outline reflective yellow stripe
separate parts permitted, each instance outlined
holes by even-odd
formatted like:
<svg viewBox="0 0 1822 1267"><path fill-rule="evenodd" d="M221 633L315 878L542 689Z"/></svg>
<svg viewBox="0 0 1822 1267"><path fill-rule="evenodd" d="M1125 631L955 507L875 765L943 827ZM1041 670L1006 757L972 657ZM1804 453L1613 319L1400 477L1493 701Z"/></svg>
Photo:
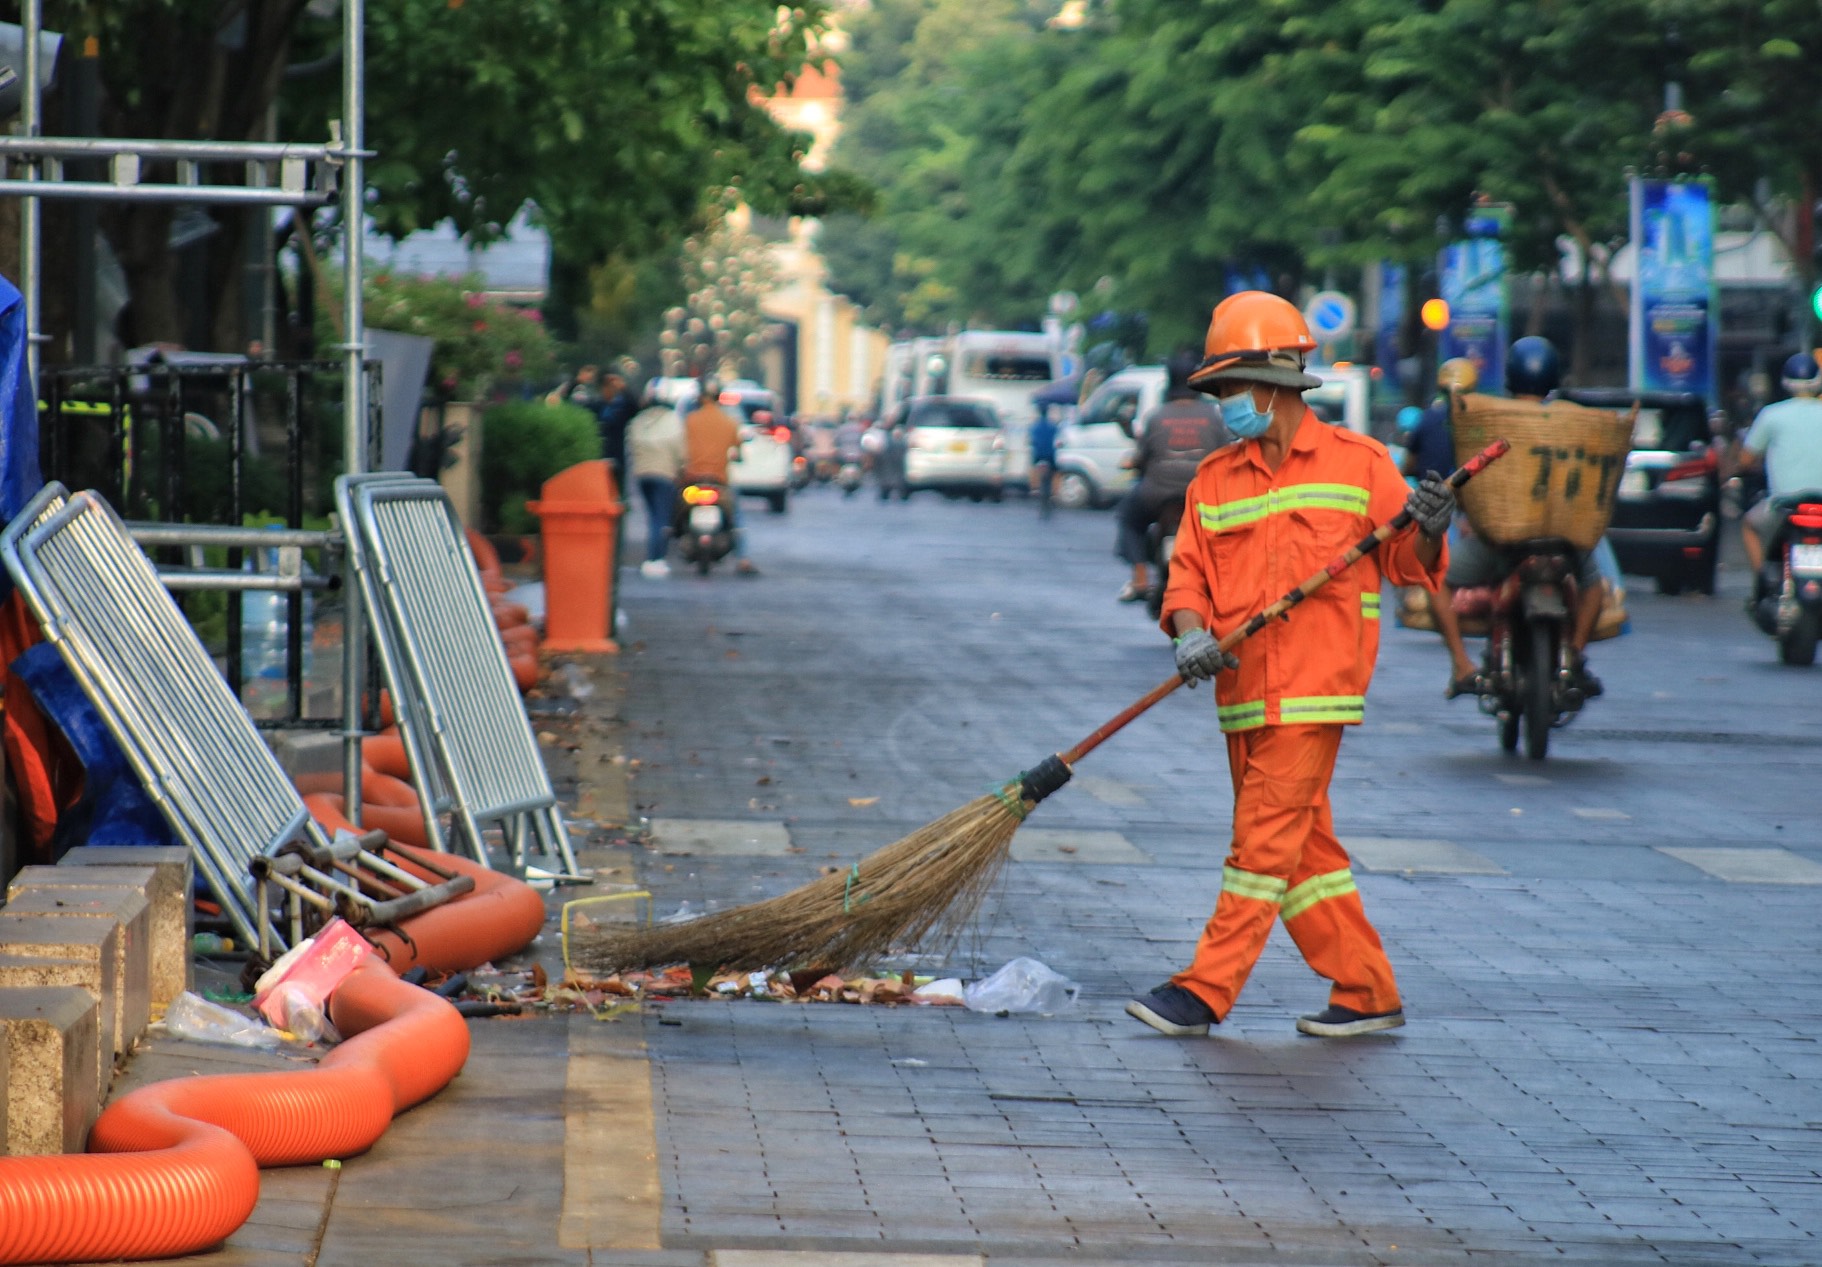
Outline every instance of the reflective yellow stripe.
<svg viewBox="0 0 1822 1267"><path fill-rule="evenodd" d="M1279 878L1247 872L1228 866L1223 867L1222 891L1244 897L1277 904L1284 900L1288 882Z"/></svg>
<svg viewBox="0 0 1822 1267"><path fill-rule="evenodd" d="M1378 592L1369 593L1363 592L1361 596L1361 611L1363 619L1370 620L1380 620L1381 604L1381 596Z"/></svg>
<svg viewBox="0 0 1822 1267"><path fill-rule="evenodd" d="M1364 696L1318 696L1281 699L1279 706L1280 721L1285 724L1311 724L1360 722L1364 715Z"/></svg>
<svg viewBox="0 0 1822 1267"><path fill-rule="evenodd" d="M1218 533L1235 529L1258 521L1270 515L1301 509L1328 509L1362 515L1368 514L1371 491L1362 487L1344 484L1311 483L1270 490L1265 494L1222 503L1197 503L1198 518L1205 531Z"/></svg>
<svg viewBox="0 0 1822 1267"><path fill-rule="evenodd" d="M1356 885L1349 869L1312 877L1291 889L1282 898L1281 917L1287 921L1303 913L1319 902L1356 892Z"/></svg>
<svg viewBox="0 0 1822 1267"><path fill-rule="evenodd" d="M1225 733L1259 727L1265 725L1266 707L1265 701L1254 701L1220 706L1217 711L1220 727Z"/></svg>

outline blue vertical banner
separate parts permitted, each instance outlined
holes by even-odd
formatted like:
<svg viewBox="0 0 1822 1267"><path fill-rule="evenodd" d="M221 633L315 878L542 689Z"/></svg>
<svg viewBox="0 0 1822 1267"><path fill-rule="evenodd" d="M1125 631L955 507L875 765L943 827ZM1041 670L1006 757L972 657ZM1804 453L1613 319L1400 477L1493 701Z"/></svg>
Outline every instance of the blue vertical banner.
<svg viewBox="0 0 1822 1267"><path fill-rule="evenodd" d="M1439 336L1439 361L1462 356L1475 363L1483 389L1495 389L1503 383L1508 320L1506 261L1500 237L1510 209L1502 206L1476 207L1465 222L1465 238L1444 248L1439 259L1439 293L1450 309L1449 325Z"/></svg>
<svg viewBox="0 0 1822 1267"><path fill-rule="evenodd" d="M1712 407L1717 401L1718 312L1713 269L1713 212L1708 187L1700 182L1634 180L1631 185L1631 235L1635 249L1629 327L1629 385L1636 390L1691 392L1705 397Z"/></svg>
<svg viewBox="0 0 1822 1267"><path fill-rule="evenodd" d="M1382 372L1381 382L1388 392L1395 394L1402 389L1400 366L1400 337L1407 299L1407 268L1402 264L1382 262L1379 267L1372 335L1373 362Z"/></svg>

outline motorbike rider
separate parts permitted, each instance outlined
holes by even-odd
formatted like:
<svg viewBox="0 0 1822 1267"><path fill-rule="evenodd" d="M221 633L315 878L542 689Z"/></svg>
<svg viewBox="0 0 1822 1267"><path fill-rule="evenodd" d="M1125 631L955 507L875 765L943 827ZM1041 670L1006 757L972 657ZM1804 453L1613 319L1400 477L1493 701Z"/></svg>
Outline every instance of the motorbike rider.
<svg viewBox="0 0 1822 1267"><path fill-rule="evenodd" d="M1167 389L1164 400L1140 420L1138 448L1128 462L1140 474L1137 483L1120 504L1118 514L1118 553L1132 568L1130 580L1117 596L1121 602L1144 600L1150 588L1147 531L1169 509L1178 509L1202 459L1236 438L1222 422L1220 408L1189 384L1189 379L1203 358L1194 348L1181 348L1166 361Z"/></svg>
<svg viewBox="0 0 1822 1267"><path fill-rule="evenodd" d="M1454 605L1454 591L1467 587L1497 587L1526 556L1523 550L1495 546L1470 533L1464 525L1444 579L1431 608L1451 660L1451 679L1444 698L1480 693L1485 687L1477 667L1466 651ZM1576 683L1587 699L1601 695L1604 686L1587 668L1585 649L1595 629L1604 601L1600 570L1592 551L1571 551L1577 586L1577 601L1569 637ZM1524 336L1513 343L1508 353L1505 380L1508 392L1518 400L1543 400L1560 385L1560 359L1553 343L1540 336Z"/></svg>
<svg viewBox="0 0 1822 1267"><path fill-rule="evenodd" d="M1393 968L1366 914L1332 820L1328 789L1345 727L1361 722L1379 641L1381 583L1432 585L1446 564L1445 536L1456 499L1445 481L1429 477L1411 491L1379 441L1321 422L1301 396L1321 381L1303 370L1304 356L1317 345L1296 306L1279 296L1252 290L1231 296L1213 311L1204 359L1189 381L1219 398L1224 423L1240 441L1212 454L1193 475L1163 608L1162 626L1173 638L1177 670L1192 682L1212 679L1234 792L1231 841L1213 914L1202 932L1190 966L1126 1006L1127 1013L1166 1035L1201 1035L1226 1017L1280 919L1310 967L1331 982L1327 1008L1297 1020L1298 1032L1319 1037L1342 1037L1398 1027L1405 1022ZM1340 573L1291 619L1273 622L1230 652L1216 638L1242 625L1403 508L1415 524ZM1200 734L1184 734L1177 746L1194 760L1208 751Z"/></svg>
<svg viewBox="0 0 1822 1267"><path fill-rule="evenodd" d="M719 382L706 376L701 382L698 398L684 417L686 453L683 479L686 483L696 481L714 483L724 490L723 504L727 510L733 537L737 575L758 576L758 568L746 557L744 532L738 507L738 498L729 481L729 464L739 451L741 440L739 425L719 404Z"/></svg>
<svg viewBox="0 0 1822 1267"><path fill-rule="evenodd" d="M1405 475L1421 477L1427 471L1446 471L1454 467L1454 451L1450 417L1450 393L1472 393L1478 384L1479 372L1474 362L1466 357L1455 357L1444 361L1437 369L1438 397L1421 414L1420 420L1406 437Z"/></svg>
<svg viewBox="0 0 1822 1267"><path fill-rule="evenodd" d="M1753 576L1763 567L1767 539L1775 529L1775 501L1807 491L1822 490L1822 398L1822 364L1814 352L1805 352L1788 357L1782 372L1782 384L1791 398L1763 407L1740 444L1739 465L1748 470L1765 469L1768 493L1741 517L1741 539Z"/></svg>

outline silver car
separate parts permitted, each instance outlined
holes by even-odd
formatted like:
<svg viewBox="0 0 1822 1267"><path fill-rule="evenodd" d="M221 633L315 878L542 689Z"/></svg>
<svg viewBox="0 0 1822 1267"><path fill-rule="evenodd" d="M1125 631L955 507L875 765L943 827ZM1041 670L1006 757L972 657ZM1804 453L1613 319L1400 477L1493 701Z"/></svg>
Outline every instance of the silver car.
<svg viewBox="0 0 1822 1267"><path fill-rule="evenodd" d="M976 501L1001 499L1005 479L1006 453L1000 419L991 403L972 399L932 396L913 398L900 406L894 422L902 421L904 428L903 470L900 491L905 495L925 488L953 497L967 496Z"/></svg>

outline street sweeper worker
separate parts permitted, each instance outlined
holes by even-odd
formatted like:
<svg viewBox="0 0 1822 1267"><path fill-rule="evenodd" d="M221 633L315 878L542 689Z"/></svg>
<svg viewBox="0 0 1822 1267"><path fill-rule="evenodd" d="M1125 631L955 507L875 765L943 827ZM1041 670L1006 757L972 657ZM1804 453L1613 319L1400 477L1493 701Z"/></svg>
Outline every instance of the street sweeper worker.
<svg viewBox="0 0 1822 1267"><path fill-rule="evenodd" d="M1239 440L1203 460L1189 489L1162 612L1162 628L1173 637L1178 670L1192 683L1212 678L1234 791L1233 833L1219 894L1190 966L1126 1007L1128 1013L1167 1035L1204 1034L1229 1012L1280 917L1308 965L1332 983L1327 1009L1298 1020L1299 1032L1329 1038L1402 1026L1404 1014L1391 966L1366 915L1331 817L1328 789L1344 726L1360 723L1378 647L1381 581L1435 588L1446 569L1445 537L1456 499L1445 481L1429 475L1413 490L1379 442L1321 422L1301 397L1321 381L1304 371L1304 356L1317 346L1296 306L1270 293L1249 290L1216 306L1192 385L1219 399L1224 423ZM1226 653L1216 641L1313 576L1402 508L1416 523L1340 574L1288 614Z"/></svg>

